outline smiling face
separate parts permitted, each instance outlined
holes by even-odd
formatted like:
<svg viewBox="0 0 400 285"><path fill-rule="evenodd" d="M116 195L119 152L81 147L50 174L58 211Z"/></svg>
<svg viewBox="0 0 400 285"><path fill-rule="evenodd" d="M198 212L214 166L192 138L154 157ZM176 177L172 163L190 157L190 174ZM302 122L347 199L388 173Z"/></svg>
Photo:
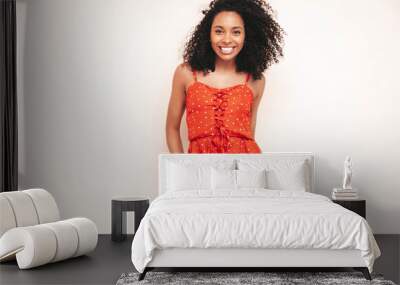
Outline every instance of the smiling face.
<svg viewBox="0 0 400 285"><path fill-rule="evenodd" d="M210 35L210 39L212 48L216 54L221 60L225 61L229 61L235 59L243 47L245 39L245 31L243 19L241 17L237 12L228 11L224 11L217 14L214 18L211 28Z"/></svg>

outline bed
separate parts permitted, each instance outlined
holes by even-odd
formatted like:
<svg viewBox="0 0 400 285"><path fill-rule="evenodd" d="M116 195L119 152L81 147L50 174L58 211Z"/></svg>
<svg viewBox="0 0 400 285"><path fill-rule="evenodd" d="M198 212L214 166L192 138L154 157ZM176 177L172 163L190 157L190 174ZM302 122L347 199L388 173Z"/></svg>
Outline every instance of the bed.
<svg viewBox="0 0 400 285"><path fill-rule="evenodd" d="M263 153L256 154L159 154L159 195L152 203L135 234L132 244L132 262L140 274L139 280L143 279L147 271L155 268L190 267L227 267L241 270L245 268L296 267L350 267L362 271L366 279L370 279L374 261L381 254L369 226L364 218L334 203L324 196L315 193L314 184L314 156L310 153Z"/></svg>

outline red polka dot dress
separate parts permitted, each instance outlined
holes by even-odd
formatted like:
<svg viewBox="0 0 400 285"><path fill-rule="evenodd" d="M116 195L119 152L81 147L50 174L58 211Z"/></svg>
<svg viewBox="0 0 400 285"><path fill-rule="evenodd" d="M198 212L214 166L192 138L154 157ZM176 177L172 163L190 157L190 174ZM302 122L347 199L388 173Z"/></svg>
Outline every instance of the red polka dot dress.
<svg viewBox="0 0 400 285"><path fill-rule="evenodd" d="M196 72L194 70L193 74L195 81L187 88L186 103L186 119L190 144L188 151L190 153L261 153L261 151L251 134L251 109L253 97L252 91L248 85L249 75L247 77L245 83L221 89L212 87L198 81L197 80Z"/></svg>

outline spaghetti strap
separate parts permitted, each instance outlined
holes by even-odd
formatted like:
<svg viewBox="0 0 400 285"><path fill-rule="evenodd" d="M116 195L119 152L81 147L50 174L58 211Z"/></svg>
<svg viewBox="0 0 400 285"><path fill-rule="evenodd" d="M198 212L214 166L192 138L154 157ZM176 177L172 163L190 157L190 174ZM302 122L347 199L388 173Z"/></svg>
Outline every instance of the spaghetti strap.
<svg viewBox="0 0 400 285"><path fill-rule="evenodd" d="M194 70L192 71L195 82L197 82L197 77L196 70Z"/></svg>
<svg viewBox="0 0 400 285"><path fill-rule="evenodd" d="M250 74L248 72L247 74L245 84L247 84L250 78Z"/></svg>

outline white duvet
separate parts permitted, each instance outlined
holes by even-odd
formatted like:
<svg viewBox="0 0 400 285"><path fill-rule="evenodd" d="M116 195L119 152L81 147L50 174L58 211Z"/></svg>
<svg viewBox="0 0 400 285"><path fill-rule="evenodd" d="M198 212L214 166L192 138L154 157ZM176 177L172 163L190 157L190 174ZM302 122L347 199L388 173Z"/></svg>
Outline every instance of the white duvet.
<svg viewBox="0 0 400 285"><path fill-rule="evenodd" d="M381 254L368 223L360 216L334 203L324 196L307 192L251 189L237 191L200 191L196 190L172 192L161 195L152 202L135 235L132 245L132 261L136 269L141 273L152 258L154 249L175 248L274 248L331 249L359 249L367 267L371 273L374 261Z"/></svg>

